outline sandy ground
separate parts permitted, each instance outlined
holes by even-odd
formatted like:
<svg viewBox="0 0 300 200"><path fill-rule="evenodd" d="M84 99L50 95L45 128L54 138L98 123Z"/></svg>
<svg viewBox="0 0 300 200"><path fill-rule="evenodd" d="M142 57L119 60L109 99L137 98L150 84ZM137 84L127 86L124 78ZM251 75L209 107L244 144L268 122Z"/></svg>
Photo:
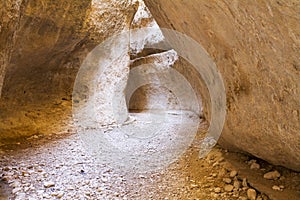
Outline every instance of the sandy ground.
<svg viewBox="0 0 300 200"><path fill-rule="evenodd" d="M256 199L300 199L300 174L280 167L276 167L264 162L242 154L229 152L217 146L204 159L199 159L198 155L199 149L199 142L205 133L207 125L202 121L192 143L181 153L179 157L167 165L158 163L159 168L153 168L142 171L132 169L133 165L122 158L118 159L120 166L114 158L102 162L86 147L86 143L81 134L76 134L74 130L67 132L62 132L45 136L34 136L25 140L1 146L0 157L1 174L0 191L0 199L82 199L205 199L236 199L245 200L256 194ZM264 173L276 170L280 172L280 176L274 180L267 180L263 178ZM136 117L133 123L128 126L141 128L138 124L150 121L147 117ZM172 121L168 126L174 125L176 115L166 117L168 122ZM109 128L103 132L121 133L119 128ZM250 169L254 162L259 164L259 168ZM143 138L148 138L140 132L136 137ZM278 185L279 192L271 188ZM139 156L151 155L143 153ZM153 134L150 138L155 138ZM127 165L132 167L123 167Z"/></svg>

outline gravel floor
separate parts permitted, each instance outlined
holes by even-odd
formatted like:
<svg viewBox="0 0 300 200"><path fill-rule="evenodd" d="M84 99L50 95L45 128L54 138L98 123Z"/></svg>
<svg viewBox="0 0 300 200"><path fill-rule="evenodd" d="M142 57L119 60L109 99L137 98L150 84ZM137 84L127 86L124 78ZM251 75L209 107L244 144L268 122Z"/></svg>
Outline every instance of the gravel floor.
<svg viewBox="0 0 300 200"><path fill-rule="evenodd" d="M36 135L19 142L1 146L0 156L1 160L0 162L2 178L0 184L1 199L17 199L21 200L32 199L106 199L216 199L237 199L241 200L252 199L254 195L256 200L262 200L270 199L264 194L254 189L247 181L246 177L239 176L239 170L228 162L226 156L226 151L216 146L205 159L198 159L199 143L207 127L205 123L201 123L198 132L189 148L176 160L164 168L142 172L138 171L129 171L130 168L119 168L113 162L113 165L103 162L99 162L99 158L94 156L87 150L85 141L71 129L67 132L63 132L45 136ZM145 122L145 118L137 118L137 124L140 121ZM239 155L238 159L250 159L246 156L242 157ZM248 163L252 166L255 160Z"/></svg>

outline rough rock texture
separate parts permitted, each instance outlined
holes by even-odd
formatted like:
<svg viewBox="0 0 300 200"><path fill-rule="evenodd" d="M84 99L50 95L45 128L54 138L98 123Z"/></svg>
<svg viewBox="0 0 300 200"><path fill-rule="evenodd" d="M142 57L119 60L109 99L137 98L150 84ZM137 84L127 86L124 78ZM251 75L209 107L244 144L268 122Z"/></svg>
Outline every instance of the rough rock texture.
<svg viewBox="0 0 300 200"><path fill-rule="evenodd" d="M147 45L161 42L164 38L160 29L150 12L142 0L139 0L139 6L137 11L134 17L130 29L131 27L130 42L130 51L131 55L135 55L142 52L147 46ZM147 28L144 32L139 32L139 34L136 34L136 29L144 29Z"/></svg>
<svg viewBox="0 0 300 200"><path fill-rule="evenodd" d="M1 66L0 71L0 89L4 78L0 106L0 138L5 139L52 132L57 125L61 127L71 110L70 100L72 95L73 84L80 65L82 61L90 50L109 36L130 27L130 23L137 8L137 4L132 1L120 1L116 0L106 1L102 0L98 1L92 0L86 1L74 0L53 1L47 0L32 1L11 0L1 1L0 8L1 12L0 57Z"/></svg>
<svg viewBox="0 0 300 200"><path fill-rule="evenodd" d="M216 63L224 79L227 95L227 117L224 129L219 143L226 147L236 150L242 150L276 164L285 166L300 171L300 91L300 23L300 4L297 0L287 1L280 0L266 2L244 1L223 1L155 0L146 0L145 3L158 23L160 27L174 29L188 35L200 43L208 52Z"/></svg>
<svg viewBox="0 0 300 200"><path fill-rule="evenodd" d="M1 11L0 16L2 20L1 19L0 26L0 44L1 42L0 51L0 98L4 79L5 72L11 55L11 53L14 43L15 32L17 28L20 15L20 11L21 1L1 1L0 3Z"/></svg>
<svg viewBox="0 0 300 200"><path fill-rule="evenodd" d="M132 94L127 87L126 94L126 98L129 109L136 110L187 110L195 112L197 115L202 116L202 102L201 97L205 91L198 89L203 88L199 84L203 83L197 73L185 59L178 59L177 53L168 45L164 39L162 32L148 9L142 0L140 4L131 26L130 39L130 51L132 62L130 67L132 71L130 73L128 84L131 87L139 85L140 88L133 88L136 89ZM174 52L176 56L174 61Z"/></svg>
<svg viewBox="0 0 300 200"><path fill-rule="evenodd" d="M132 95L129 102L129 109L132 110L171 110L173 109L180 110L180 105L175 95L168 88L160 86L161 85L151 84L147 84L137 89Z"/></svg>
<svg viewBox="0 0 300 200"><path fill-rule="evenodd" d="M130 60L129 53L129 32L126 31L121 34L117 34L108 38L91 51L83 62L77 74L76 80L74 84L73 95L73 112L75 120L82 126L95 127L95 125L99 126L117 123L123 123L128 117L127 108L125 98L124 91L128 77Z"/></svg>
<svg viewBox="0 0 300 200"><path fill-rule="evenodd" d="M152 54L147 56L135 59L131 64L131 70L126 91L126 98L129 109L138 110L184 110L191 111L200 116L202 116L202 102L201 97L205 91L200 91L202 81L193 69L190 64L183 59L179 58L176 51L171 50L160 53Z"/></svg>

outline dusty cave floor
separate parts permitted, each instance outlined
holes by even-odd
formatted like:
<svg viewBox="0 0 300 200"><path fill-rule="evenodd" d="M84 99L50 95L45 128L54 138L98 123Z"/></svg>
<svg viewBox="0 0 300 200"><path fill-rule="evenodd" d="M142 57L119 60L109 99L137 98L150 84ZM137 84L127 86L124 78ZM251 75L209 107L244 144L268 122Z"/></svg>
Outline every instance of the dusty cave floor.
<svg viewBox="0 0 300 200"><path fill-rule="evenodd" d="M154 199L222 199L236 199L245 200L256 192L258 199L300 199L300 174L283 168L276 167L242 154L229 152L217 146L203 159L198 159L199 145L199 137L205 133L206 125L202 123L199 131L190 147L179 159L164 169L151 172L139 173L128 173L117 170L104 163L100 164L86 151L79 136L73 129L45 136L34 136L25 140L1 146L0 157L1 176L0 189L0 199L71 199ZM279 171L281 175L277 180L267 180L262 177L265 173L274 170ZM252 163L260 164L259 169L250 169L250 166L258 166ZM281 191L273 190L273 186L282 187Z"/></svg>

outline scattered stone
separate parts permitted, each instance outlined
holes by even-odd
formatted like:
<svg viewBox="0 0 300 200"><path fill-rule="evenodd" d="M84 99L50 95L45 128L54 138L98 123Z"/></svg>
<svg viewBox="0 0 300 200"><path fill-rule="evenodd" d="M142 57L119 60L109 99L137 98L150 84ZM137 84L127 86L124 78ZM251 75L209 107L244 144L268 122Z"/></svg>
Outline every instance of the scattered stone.
<svg viewBox="0 0 300 200"><path fill-rule="evenodd" d="M216 193L220 193L221 192L221 188L220 187L216 187L215 189L214 187L214 192Z"/></svg>
<svg viewBox="0 0 300 200"><path fill-rule="evenodd" d="M256 190L255 190L251 188L247 190L247 196L249 200L256 200L256 194L257 196Z"/></svg>
<svg viewBox="0 0 300 200"><path fill-rule="evenodd" d="M211 193L211 197L216 198L219 196L217 193Z"/></svg>
<svg viewBox="0 0 300 200"><path fill-rule="evenodd" d="M252 163L250 167L250 169L260 169L260 165L257 163Z"/></svg>
<svg viewBox="0 0 300 200"><path fill-rule="evenodd" d="M53 192L52 191L51 196L57 196L59 194L57 192Z"/></svg>
<svg viewBox="0 0 300 200"><path fill-rule="evenodd" d="M285 179L284 175L283 177L282 175L279 179L280 181L284 181Z"/></svg>
<svg viewBox="0 0 300 200"><path fill-rule="evenodd" d="M59 193L58 191L57 198L62 198L64 196L64 192L60 191Z"/></svg>
<svg viewBox="0 0 300 200"><path fill-rule="evenodd" d="M238 173L238 172L234 170L232 171L231 171L229 176L232 178L236 176Z"/></svg>
<svg viewBox="0 0 300 200"><path fill-rule="evenodd" d="M220 168L222 169L220 170L218 176L220 177L224 177L226 173L226 170L224 168Z"/></svg>
<svg viewBox="0 0 300 200"><path fill-rule="evenodd" d="M219 162L218 161L216 162L212 165L214 167L219 166Z"/></svg>
<svg viewBox="0 0 300 200"><path fill-rule="evenodd" d="M26 192L29 191L30 187L24 187L24 191Z"/></svg>
<svg viewBox="0 0 300 200"><path fill-rule="evenodd" d="M9 171L11 168L9 167L5 167L1 170L5 171Z"/></svg>
<svg viewBox="0 0 300 200"><path fill-rule="evenodd" d="M72 186L70 186L66 189L69 190L74 190L76 189Z"/></svg>
<svg viewBox="0 0 300 200"><path fill-rule="evenodd" d="M18 193L15 198L15 200L22 200L26 199L26 194L24 193Z"/></svg>
<svg viewBox="0 0 300 200"><path fill-rule="evenodd" d="M263 177L266 179L270 180L274 180L278 179L281 175L280 174L277 170L273 171L270 172L266 173L265 173Z"/></svg>
<svg viewBox="0 0 300 200"><path fill-rule="evenodd" d="M282 185L278 186L282 189L286 188Z"/></svg>
<svg viewBox="0 0 300 200"><path fill-rule="evenodd" d="M55 183L51 181L47 181L49 182L44 182L44 187L47 188L55 186Z"/></svg>
<svg viewBox="0 0 300 200"><path fill-rule="evenodd" d="M23 189L20 187L16 187L18 188L14 188L12 191L13 194L15 194Z"/></svg>
<svg viewBox="0 0 300 200"><path fill-rule="evenodd" d="M247 180L246 178L243 178L242 183L243 188L244 187L248 187Z"/></svg>
<svg viewBox="0 0 300 200"><path fill-rule="evenodd" d="M229 178L223 178L223 182L227 183L228 184L229 184L233 181Z"/></svg>
<svg viewBox="0 0 300 200"><path fill-rule="evenodd" d="M199 188L199 185L195 184L191 184L191 188L193 189L194 188Z"/></svg>
<svg viewBox="0 0 300 200"><path fill-rule="evenodd" d="M250 159L252 160L248 161L248 165L253 165L251 164L258 162L254 159Z"/></svg>
<svg viewBox="0 0 300 200"><path fill-rule="evenodd" d="M139 175L139 178L144 179L148 178L147 177L143 175Z"/></svg>
<svg viewBox="0 0 300 200"><path fill-rule="evenodd" d="M43 172L43 169L39 168L38 170L37 168L37 172Z"/></svg>
<svg viewBox="0 0 300 200"><path fill-rule="evenodd" d="M280 186L275 185L271 187L273 188L272 189L276 191L282 191L284 189L280 188Z"/></svg>
<svg viewBox="0 0 300 200"><path fill-rule="evenodd" d="M10 187L16 188L20 186L20 182L16 181L15 181L9 185L12 186Z"/></svg>
<svg viewBox="0 0 300 200"><path fill-rule="evenodd" d="M52 197L48 194L44 193L42 194L43 198L50 199Z"/></svg>
<svg viewBox="0 0 300 200"><path fill-rule="evenodd" d="M38 135L34 135L33 138L34 139L38 139L40 137Z"/></svg>
<svg viewBox="0 0 300 200"><path fill-rule="evenodd" d="M256 200L262 200L264 199L260 196L258 196Z"/></svg>
<svg viewBox="0 0 300 200"><path fill-rule="evenodd" d="M104 181L104 183L108 181L109 180L105 177L102 177L101 179L103 183Z"/></svg>
<svg viewBox="0 0 300 200"><path fill-rule="evenodd" d="M224 186L224 190L227 192L231 192L234 188L234 186L230 184L228 184Z"/></svg>
<svg viewBox="0 0 300 200"><path fill-rule="evenodd" d="M236 180L235 180L233 184L233 186L237 189L238 189L242 186L241 185L240 181Z"/></svg>

